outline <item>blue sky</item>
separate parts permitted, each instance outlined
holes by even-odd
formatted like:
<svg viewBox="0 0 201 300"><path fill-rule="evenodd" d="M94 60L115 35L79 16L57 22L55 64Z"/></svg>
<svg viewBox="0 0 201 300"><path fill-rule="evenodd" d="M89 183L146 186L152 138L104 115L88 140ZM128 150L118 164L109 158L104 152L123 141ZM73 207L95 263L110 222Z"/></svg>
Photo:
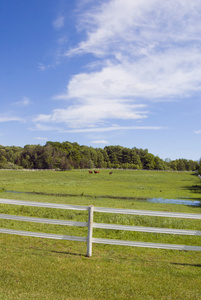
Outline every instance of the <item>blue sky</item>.
<svg viewBox="0 0 201 300"><path fill-rule="evenodd" d="M201 4L199 0L89 0L36 0L32 1L22 0L2 0L0 6L0 35L1 39L0 56L0 67L1 71L0 90L1 107L0 114L0 144L6 146L23 146L27 144L44 144L48 141L68 141L94 147L103 147L109 145L119 145L130 148L134 147L146 149L162 158L176 159L181 158L199 160L201 156L201 124L200 120L201 110Z"/></svg>

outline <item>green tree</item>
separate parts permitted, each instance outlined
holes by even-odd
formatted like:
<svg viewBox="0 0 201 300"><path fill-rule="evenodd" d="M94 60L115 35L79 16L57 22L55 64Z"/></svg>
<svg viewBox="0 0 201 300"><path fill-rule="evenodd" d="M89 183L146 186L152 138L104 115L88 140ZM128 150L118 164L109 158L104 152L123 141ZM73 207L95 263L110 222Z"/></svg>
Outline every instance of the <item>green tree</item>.
<svg viewBox="0 0 201 300"><path fill-rule="evenodd" d="M199 161L198 172L201 176L201 158Z"/></svg>
<svg viewBox="0 0 201 300"><path fill-rule="evenodd" d="M157 156L155 158L155 165L154 169L159 170L165 170L166 168L165 162Z"/></svg>
<svg viewBox="0 0 201 300"><path fill-rule="evenodd" d="M94 168L94 164L92 160L90 159L88 162L87 168L92 169Z"/></svg>
<svg viewBox="0 0 201 300"><path fill-rule="evenodd" d="M134 149L132 149L130 153L130 158L131 164L135 165L135 168L140 169L144 168L143 167L139 154L136 153L138 152Z"/></svg>
<svg viewBox="0 0 201 300"><path fill-rule="evenodd" d="M143 168L146 169L150 170L154 169L155 165L155 162L154 155L150 153L145 153L141 158L143 164Z"/></svg>
<svg viewBox="0 0 201 300"><path fill-rule="evenodd" d="M97 163L96 167L101 168L103 167L104 162L104 158L102 153L98 148L97 151Z"/></svg>

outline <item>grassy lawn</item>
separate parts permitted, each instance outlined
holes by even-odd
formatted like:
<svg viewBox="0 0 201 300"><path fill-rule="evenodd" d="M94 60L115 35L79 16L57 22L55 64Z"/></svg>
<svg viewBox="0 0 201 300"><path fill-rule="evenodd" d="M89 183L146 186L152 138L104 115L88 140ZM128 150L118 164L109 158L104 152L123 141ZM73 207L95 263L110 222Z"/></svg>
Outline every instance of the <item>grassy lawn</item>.
<svg viewBox="0 0 201 300"><path fill-rule="evenodd" d="M89 174L87 170L78 170L62 172L44 171L4 171L0 170L0 189L4 189L8 191L41 192L60 194L88 195L97 197L106 195L120 197L162 197L170 199L172 198L185 197L195 198L201 199L201 192L200 179L194 173L186 172L145 171L121 170L113 170L113 174L109 176L109 170L100 170L100 174Z"/></svg>
<svg viewBox="0 0 201 300"><path fill-rule="evenodd" d="M0 234L0 299L201 299L201 252L165 250L94 244L92 258L86 258L86 243L81 242L59 241L27 237L23 237ZM201 200L201 180L192 173L186 172L129 171L123 170L113 170L113 174L109 176L109 170L100 170L100 174L90 174L85 170L77 170L65 172L41 171L6 171L0 170L0 198L44 202L61 203L81 205L93 205L103 207L110 207L192 213L201 213L201 207L146 202L143 198L162 197L168 199L189 198L195 200ZM201 230L201 221L195 220L139 216L94 213L94 222L146 226L197 230ZM127 240L201 246L201 236L179 236L110 230L94 229L93 237L97 237ZM87 221L87 212L66 211L62 210L6 205L0 205L0 213L80 221ZM40 224L5 220L0 220L0 227L5 228L80 236L87 236L87 228ZM17 191L23 193L9 193L5 191Z"/></svg>

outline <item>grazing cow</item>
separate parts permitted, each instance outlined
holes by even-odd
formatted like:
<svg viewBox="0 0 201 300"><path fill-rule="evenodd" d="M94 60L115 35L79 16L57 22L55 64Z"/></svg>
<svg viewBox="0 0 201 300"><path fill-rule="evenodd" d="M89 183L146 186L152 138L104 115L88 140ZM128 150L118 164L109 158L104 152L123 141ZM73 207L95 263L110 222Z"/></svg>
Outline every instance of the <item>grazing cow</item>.
<svg viewBox="0 0 201 300"><path fill-rule="evenodd" d="M111 175L113 173L112 170L109 174Z"/></svg>
<svg viewBox="0 0 201 300"><path fill-rule="evenodd" d="M91 175L93 173L90 169L89 172Z"/></svg>
<svg viewBox="0 0 201 300"><path fill-rule="evenodd" d="M99 171L94 170L95 175L96 174L101 172Z"/></svg>

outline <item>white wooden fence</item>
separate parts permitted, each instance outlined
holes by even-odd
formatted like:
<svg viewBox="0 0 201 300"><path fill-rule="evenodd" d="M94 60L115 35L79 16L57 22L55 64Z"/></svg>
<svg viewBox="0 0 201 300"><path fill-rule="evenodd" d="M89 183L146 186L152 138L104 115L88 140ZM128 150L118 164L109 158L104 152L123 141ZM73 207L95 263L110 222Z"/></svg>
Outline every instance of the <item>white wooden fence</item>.
<svg viewBox="0 0 201 300"><path fill-rule="evenodd" d="M3 214L0 214L0 219L4 219L30 222L51 224L73 226L88 227L88 236L86 237L69 236L65 235L43 233L15 230L0 228L0 233L11 234L25 236L54 239L87 242L87 255L88 257L92 256L92 244L95 243L103 244L120 245L138 247L155 248L179 250L201 251L201 247L197 246L193 246L169 244L127 241L111 239L93 238L93 228L132 231L169 234L201 236L201 231L195 230L187 230L163 228L121 225L100 223L93 223L93 213L95 212L110 213L148 216L169 217L174 218L197 219L201 219L201 214L175 213L155 211L137 210L123 209L88 206L83 206L59 204L51 203L33 202L14 200L0 199L0 204L7 204L25 206L44 207L49 208L73 210L88 211L88 222L80 222L60 220L42 218L19 216Z"/></svg>

